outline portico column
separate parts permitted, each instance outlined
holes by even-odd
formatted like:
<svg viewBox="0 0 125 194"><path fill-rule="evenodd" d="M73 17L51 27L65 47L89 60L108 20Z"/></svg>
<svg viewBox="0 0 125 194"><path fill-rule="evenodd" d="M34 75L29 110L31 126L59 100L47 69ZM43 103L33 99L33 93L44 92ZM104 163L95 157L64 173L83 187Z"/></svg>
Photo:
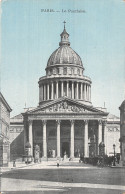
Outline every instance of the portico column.
<svg viewBox="0 0 125 194"><path fill-rule="evenodd" d="M51 83L51 99L53 100L54 87L54 85L52 81Z"/></svg>
<svg viewBox="0 0 125 194"><path fill-rule="evenodd" d="M63 80L61 83L61 96L65 95L64 94L64 91Z"/></svg>
<svg viewBox="0 0 125 194"><path fill-rule="evenodd" d="M70 158L73 159L74 157L74 120L71 120L71 136L70 143L71 141L70 150Z"/></svg>
<svg viewBox="0 0 125 194"><path fill-rule="evenodd" d="M47 84L47 100L49 100L49 84Z"/></svg>
<svg viewBox="0 0 125 194"><path fill-rule="evenodd" d="M67 98L69 95L69 81L67 81Z"/></svg>
<svg viewBox="0 0 125 194"><path fill-rule="evenodd" d="M33 155L33 138L32 125L33 121L31 120L29 120L29 142L31 146L31 155Z"/></svg>
<svg viewBox="0 0 125 194"><path fill-rule="evenodd" d="M46 100L46 84L44 84L44 100Z"/></svg>
<svg viewBox="0 0 125 194"><path fill-rule="evenodd" d="M72 82L72 99L74 99L74 82Z"/></svg>
<svg viewBox="0 0 125 194"><path fill-rule="evenodd" d="M42 121L43 125L43 157L46 158L47 158L47 146L46 133L46 125L47 121L45 120Z"/></svg>
<svg viewBox="0 0 125 194"><path fill-rule="evenodd" d="M76 84L76 99L78 99L78 91L79 93L78 86L78 81Z"/></svg>
<svg viewBox="0 0 125 194"><path fill-rule="evenodd" d="M88 148L88 120L85 120L85 125L84 138L84 157L89 157Z"/></svg>
<svg viewBox="0 0 125 194"><path fill-rule="evenodd" d="M83 98L83 83L81 83L81 101Z"/></svg>
<svg viewBox="0 0 125 194"><path fill-rule="evenodd" d="M57 157L60 158L60 120L57 120Z"/></svg>
<svg viewBox="0 0 125 194"><path fill-rule="evenodd" d="M102 121L100 119L98 122L98 155L99 153L99 145L102 141Z"/></svg>
<svg viewBox="0 0 125 194"><path fill-rule="evenodd" d="M58 100L58 80L56 83L56 97Z"/></svg>
<svg viewBox="0 0 125 194"><path fill-rule="evenodd" d="M86 83L84 83L84 100L86 100Z"/></svg>

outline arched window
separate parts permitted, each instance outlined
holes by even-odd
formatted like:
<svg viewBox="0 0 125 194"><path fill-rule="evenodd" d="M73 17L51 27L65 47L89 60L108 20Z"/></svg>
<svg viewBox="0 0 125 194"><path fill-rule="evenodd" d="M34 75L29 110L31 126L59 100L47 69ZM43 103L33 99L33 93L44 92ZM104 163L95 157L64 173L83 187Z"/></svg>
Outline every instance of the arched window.
<svg viewBox="0 0 125 194"><path fill-rule="evenodd" d="M51 73L50 70L48 70L48 74L50 77Z"/></svg>
<svg viewBox="0 0 125 194"><path fill-rule="evenodd" d="M56 74L56 68L53 69L53 74Z"/></svg>
<svg viewBox="0 0 125 194"><path fill-rule="evenodd" d="M80 75L80 69L77 69L77 74Z"/></svg>
<svg viewBox="0 0 125 194"><path fill-rule="evenodd" d="M66 66L63 70L63 74L66 75L67 74L67 70Z"/></svg>

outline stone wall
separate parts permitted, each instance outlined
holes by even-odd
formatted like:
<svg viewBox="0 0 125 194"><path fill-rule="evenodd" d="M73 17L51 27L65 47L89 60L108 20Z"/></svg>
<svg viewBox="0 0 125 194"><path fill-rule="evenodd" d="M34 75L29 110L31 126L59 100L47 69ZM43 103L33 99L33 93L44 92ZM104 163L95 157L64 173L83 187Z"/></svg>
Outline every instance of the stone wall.
<svg viewBox="0 0 125 194"><path fill-rule="evenodd" d="M15 126L11 125L10 128L10 158L11 162L13 160L22 158L22 155L24 155L24 127L23 125Z"/></svg>

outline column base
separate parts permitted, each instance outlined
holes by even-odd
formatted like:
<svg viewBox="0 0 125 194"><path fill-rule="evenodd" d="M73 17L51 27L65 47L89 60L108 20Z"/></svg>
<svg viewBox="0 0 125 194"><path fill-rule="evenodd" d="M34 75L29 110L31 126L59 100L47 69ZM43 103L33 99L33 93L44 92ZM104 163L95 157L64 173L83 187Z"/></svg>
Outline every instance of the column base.
<svg viewBox="0 0 125 194"><path fill-rule="evenodd" d="M74 159L74 157L70 157L69 161L73 161Z"/></svg>
<svg viewBox="0 0 125 194"><path fill-rule="evenodd" d="M59 156L55 157L57 158L57 160L61 161L61 157Z"/></svg>
<svg viewBox="0 0 125 194"><path fill-rule="evenodd" d="M47 157L43 157L42 156L41 161L48 161L48 158Z"/></svg>

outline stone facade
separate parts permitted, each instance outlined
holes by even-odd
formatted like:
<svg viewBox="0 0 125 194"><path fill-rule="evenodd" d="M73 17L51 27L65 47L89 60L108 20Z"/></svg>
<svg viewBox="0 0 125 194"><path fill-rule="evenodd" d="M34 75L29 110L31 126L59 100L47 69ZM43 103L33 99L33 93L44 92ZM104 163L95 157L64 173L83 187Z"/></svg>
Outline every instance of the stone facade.
<svg viewBox="0 0 125 194"><path fill-rule="evenodd" d="M10 157L10 148L9 137L9 133L10 117L10 112L12 111L10 107L1 93L0 94L0 166L8 166L8 164Z"/></svg>
<svg viewBox="0 0 125 194"><path fill-rule="evenodd" d="M113 144L115 144L115 150L116 154L120 154L120 144L119 140L120 136L120 118L114 115L110 114L109 114L107 118L106 134L106 138L105 136L106 139L105 144L106 148L105 151L108 156L114 155Z"/></svg>
<svg viewBox="0 0 125 194"><path fill-rule="evenodd" d="M125 100L124 100L119 108L120 110L120 142L121 146L120 144L121 151L120 149L121 153L121 157L122 165L125 166Z"/></svg>
<svg viewBox="0 0 125 194"><path fill-rule="evenodd" d="M18 157L18 159L22 158L22 155L24 155L24 131L23 116L20 114L16 116L11 118L10 121L10 139L9 137L10 143L10 159L11 161L17 159Z"/></svg>

